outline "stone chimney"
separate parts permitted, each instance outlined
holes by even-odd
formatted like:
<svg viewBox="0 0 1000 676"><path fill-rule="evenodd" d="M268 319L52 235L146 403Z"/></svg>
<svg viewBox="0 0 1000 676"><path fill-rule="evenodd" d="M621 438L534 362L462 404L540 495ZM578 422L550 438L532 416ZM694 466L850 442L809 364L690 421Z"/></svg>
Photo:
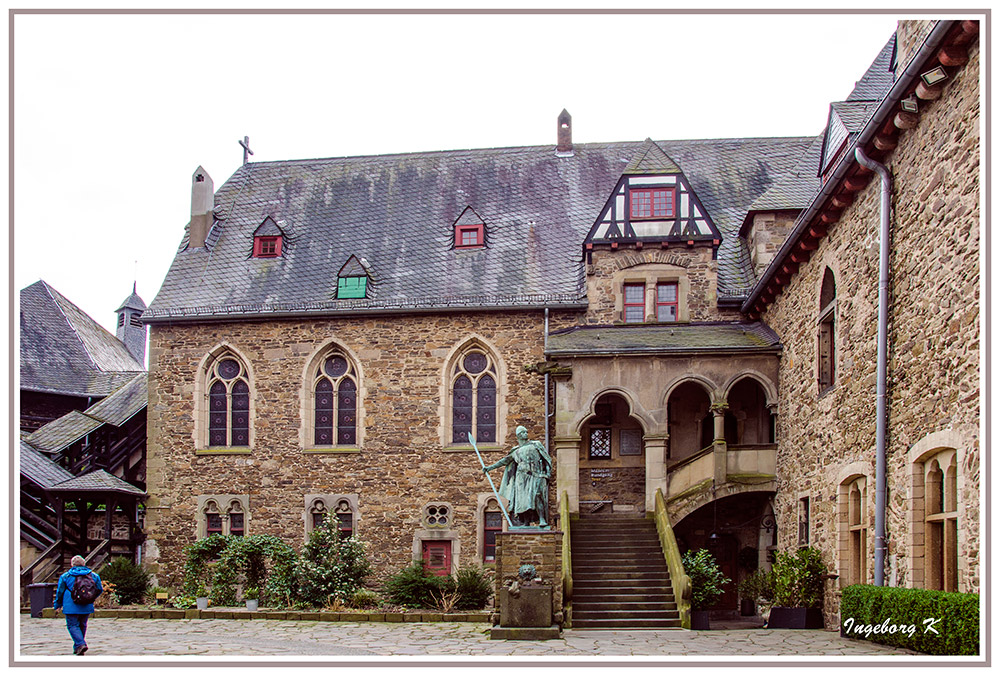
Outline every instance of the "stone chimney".
<svg viewBox="0 0 1000 676"><path fill-rule="evenodd" d="M132 294L122 302L117 311L117 326L116 335L119 340L123 342L135 360L141 365L145 365L146 337L147 333L145 325L141 323L140 317L146 308L146 303L136 294L136 287L134 283Z"/></svg>
<svg viewBox="0 0 1000 676"><path fill-rule="evenodd" d="M212 179L200 165L192 176L191 218L189 229L189 248L204 248L207 235L213 223L214 193L214 187Z"/></svg>
<svg viewBox="0 0 1000 676"><path fill-rule="evenodd" d="M558 117L557 146L556 150L558 154L573 154L571 115L564 109Z"/></svg>

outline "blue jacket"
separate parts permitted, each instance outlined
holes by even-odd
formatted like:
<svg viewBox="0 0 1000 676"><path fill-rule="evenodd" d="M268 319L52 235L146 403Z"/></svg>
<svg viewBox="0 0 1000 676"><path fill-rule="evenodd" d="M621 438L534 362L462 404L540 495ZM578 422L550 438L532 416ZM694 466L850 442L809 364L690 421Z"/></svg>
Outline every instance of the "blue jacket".
<svg viewBox="0 0 1000 676"><path fill-rule="evenodd" d="M88 574L92 574L95 579L99 594L103 589L100 577L89 568L84 566L76 566L60 576L54 600L54 608L59 610L60 606L64 614L89 614L94 612L94 604L78 605L72 600L71 589L76 580L76 576Z"/></svg>

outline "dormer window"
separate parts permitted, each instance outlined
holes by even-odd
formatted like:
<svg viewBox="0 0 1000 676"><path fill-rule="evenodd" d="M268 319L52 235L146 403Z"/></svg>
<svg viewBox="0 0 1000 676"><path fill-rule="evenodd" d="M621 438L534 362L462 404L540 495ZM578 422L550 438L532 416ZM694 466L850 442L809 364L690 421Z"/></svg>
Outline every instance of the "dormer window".
<svg viewBox="0 0 1000 676"><path fill-rule="evenodd" d="M281 236L270 236L268 237L256 237L254 244L254 257L263 258L276 257L280 256L282 240Z"/></svg>
<svg viewBox="0 0 1000 676"><path fill-rule="evenodd" d="M467 225L457 226L455 238L456 248L465 248L482 247L484 242L483 234L484 228L483 224L475 224L473 225Z"/></svg>
<svg viewBox="0 0 1000 676"><path fill-rule="evenodd" d="M342 277L338 279L338 289L337 298L342 299L350 299L365 298L367 290L367 277L362 276L360 277Z"/></svg>
<svg viewBox="0 0 1000 676"><path fill-rule="evenodd" d="M674 188L644 188L630 190L630 219L651 219L672 218L676 216L676 197Z"/></svg>
<svg viewBox="0 0 1000 676"><path fill-rule="evenodd" d="M470 207L466 207L453 225L454 229L454 249L460 249L481 248L486 246L485 220Z"/></svg>

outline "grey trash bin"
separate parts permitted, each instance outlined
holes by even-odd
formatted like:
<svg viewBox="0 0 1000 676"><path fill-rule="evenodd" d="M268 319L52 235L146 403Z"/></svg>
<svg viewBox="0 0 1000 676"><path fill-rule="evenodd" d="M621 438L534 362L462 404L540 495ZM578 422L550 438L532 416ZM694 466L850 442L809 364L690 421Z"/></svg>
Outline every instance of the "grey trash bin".
<svg viewBox="0 0 1000 676"><path fill-rule="evenodd" d="M27 585L29 597L30 609L30 616L36 618L41 618L43 609L53 607L54 595L57 585L56 583L35 583Z"/></svg>

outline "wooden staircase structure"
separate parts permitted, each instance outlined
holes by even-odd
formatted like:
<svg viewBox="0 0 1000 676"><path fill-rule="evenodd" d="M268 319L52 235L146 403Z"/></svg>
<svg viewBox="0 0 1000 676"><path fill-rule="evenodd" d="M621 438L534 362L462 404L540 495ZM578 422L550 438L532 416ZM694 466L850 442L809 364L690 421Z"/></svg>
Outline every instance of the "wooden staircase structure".
<svg viewBox="0 0 1000 676"><path fill-rule="evenodd" d="M648 629L681 628L681 620L668 568L653 519L638 515L582 516L571 522L572 577L573 583L572 625L574 629Z"/></svg>

